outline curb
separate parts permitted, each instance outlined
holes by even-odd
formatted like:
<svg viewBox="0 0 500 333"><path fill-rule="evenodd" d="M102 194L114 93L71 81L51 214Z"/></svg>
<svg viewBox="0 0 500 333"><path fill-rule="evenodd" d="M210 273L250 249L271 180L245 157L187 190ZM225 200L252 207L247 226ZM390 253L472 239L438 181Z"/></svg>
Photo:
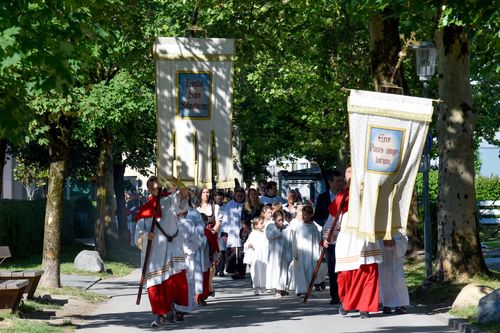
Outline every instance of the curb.
<svg viewBox="0 0 500 333"><path fill-rule="evenodd" d="M466 319L460 318L455 317L447 313L437 313L439 314L435 314L436 318L441 321L448 324L448 327L463 333L489 333L487 332L482 330L470 324Z"/></svg>

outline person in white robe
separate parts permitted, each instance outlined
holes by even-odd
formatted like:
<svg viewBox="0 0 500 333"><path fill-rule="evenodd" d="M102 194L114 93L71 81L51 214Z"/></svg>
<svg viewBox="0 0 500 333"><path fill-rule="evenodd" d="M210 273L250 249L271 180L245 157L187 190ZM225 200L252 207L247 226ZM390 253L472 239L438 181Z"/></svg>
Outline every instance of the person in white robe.
<svg viewBox="0 0 500 333"><path fill-rule="evenodd" d="M292 258L291 235L290 229L284 220L284 214L280 211L273 212L274 223L268 224L265 230L267 238L269 242L269 249L266 273L266 289L274 289L276 299L286 295L286 290L288 283L288 268Z"/></svg>
<svg viewBox="0 0 500 333"><path fill-rule="evenodd" d="M234 273L232 277L234 279L240 279L245 278L246 271L243 262L243 252L242 243L240 237L240 230L242 227L242 215L243 205L245 201L245 191L241 188L235 188L234 199L228 202L223 208L222 215L223 213L221 231L227 234L226 265L226 272L230 273Z"/></svg>
<svg viewBox="0 0 500 333"><path fill-rule="evenodd" d="M176 305L176 310L182 313L189 313L193 310L195 302L195 288L196 284L195 273L195 253L199 250L202 243L202 239L196 229L196 224L204 224L201 215L194 209L190 207L188 211L180 217L179 232L182 238L187 268L186 275L187 275L189 298L189 302L188 306ZM198 271L199 275L201 275L201 267Z"/></svg>
<svg viewBox="0 0 500 333"><path fill-rule="evenodd" d="M146 267L145 282L153 313L157 318L151 323L153 327L163 326L166 321L174 322L174 303L188 306L188 288L185 273L187 268L182 238L179 234L179 224L178 215L187 209L188 203L188 190L184 188L166 196L160 193L156 177L152 176L148 180L147 185L153 198L140 209L135 218L137 222L135 240L141 250L141 265L144 266L144 261L148 239L152 242L149 260ZM156 226L154 234L150 232L153 219L155 203L158 196L160 196L160 216L155 217L160 227ZM180 293L180 289L173 292L166 287L170 284L179 285L185 295ZM167 302L160 302L161 297L166 297ZM167 234L165 236L160 228Z"/></svg>
<svg viewBox="0 0 500 333"><path fill-rule="evenodd" d="M268 242L264 228L264 218L261 216L253 219L252 222L253 229L244 245L245 254L244 261L249 266L255 295L260 295L265 293L266 289L266 275L268 251Z"/></svg>
<svg viewBox="0 0 500 333"><path fill-rule="evenodd" d="M379 288L380 301L383 305L383 313L388 314L394 309L396 313L407 313L405 306L409 305L409 297L408 290L404 274L404 256L408 247L408 238L404 235L400 233L393 236L393 240L383 241L383 262L379 264Z"/></svg>
<svg viewBox="0 0 500 333"><path fill-rule="evenodd" d="M320 255L320 246L321 234L312 220L313 210L311 206L304 206L302 212L302 217L303 221L296 229L293 238L293 249L294 267L295 289L296 294L300 296L306 293L316 265Z"/></svg>

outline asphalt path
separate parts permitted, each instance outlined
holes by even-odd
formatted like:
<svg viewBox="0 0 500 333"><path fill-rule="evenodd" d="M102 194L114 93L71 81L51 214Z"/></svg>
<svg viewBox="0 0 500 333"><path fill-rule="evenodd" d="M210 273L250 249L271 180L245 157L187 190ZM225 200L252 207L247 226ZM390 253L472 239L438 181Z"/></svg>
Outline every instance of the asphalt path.
<svg viewBox="0 0 500 333"><path fill-rule="evenodd" d="M413 305L408 307L408 313L403 315L385 315L380 312L371 314L369 319L359 319L359 313L351 313L345 318L338 314L339 306L329 304L329 296L328 289L314 293L306 305L302 299L292 294L277 300L272 295L254 296L249 278L242 280L233 280L228 277L216 277L214 281L216 295L208 299L207 305L198 307L182 321L159 328L150 328L153 317L150 311L149 300L144 292L140 306L135 305L140 271L136 270L127 277L110 280L101 280L93 284L88 290L105 294L111 298L105 303L99 304L91 314L83 316L85 323L78 327L77 333L98 332L117 332L122 333L173 330L185 333L192 332L236 332L240 333L251 332L284 332L288 333L351 332L458 332L448 326L446 317L434 314L427 314L423 306Z"/></svg>

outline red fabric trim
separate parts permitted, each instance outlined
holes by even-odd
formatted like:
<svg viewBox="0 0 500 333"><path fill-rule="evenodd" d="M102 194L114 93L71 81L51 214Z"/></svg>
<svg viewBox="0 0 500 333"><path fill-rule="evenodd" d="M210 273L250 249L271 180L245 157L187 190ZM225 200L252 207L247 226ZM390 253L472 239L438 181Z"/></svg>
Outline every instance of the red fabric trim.
<svg viewBox="0 0 500 333"><path fill-rule="evenodd" d="M197 303L200 299L206 300L209 297L210 293L209 287L210 271L210 270L206 272L203 272L203 293L201 294L196 294L196 299Z"/></svg>
<svg viewBox="0 0 500 333"><path fill-rule="evenodd" d="M140 207L134 218L135 223L136 222L143 218L152 218L154 215L154 211L156 202L156 198L151 196L149 196L148 200L145 204ZM171 194L170 192L163 192L159 195L162 197L165 197ZM161 208L158 212L158 218L162 218L162 213Z"/></svg>
<svg viewBox="0 0 500 333"><path fill-rule="evenodd" d="M207 228L205 228L204 231L204 233L207 238L207 240L209 244L211 254L218 252L220 252L219 248L218 239L216 234L212 233L211 229Z"/></svg>
<svg viewBox="0 0 500 333"><path fill-rule="evenodd" d="M349 195L349 191L348 187L345 187L342 191L337 194L332 202L329 206L328 209L330 214L334 217L336 216L338 211L340 207L341 202L344 196L347 196L342 211L342 213L346 213L348 210Z"/></svg>
<svg viewBox="0 0 500 333"><path fill-rule="evenodd" d="M361 265L359 269L339 272L337 279L339 297L342 303L343 308L348 311L356 310L361 311L374 312L378 312L379 292L378 284L379 286L378 265L376 264Z"/></svg>

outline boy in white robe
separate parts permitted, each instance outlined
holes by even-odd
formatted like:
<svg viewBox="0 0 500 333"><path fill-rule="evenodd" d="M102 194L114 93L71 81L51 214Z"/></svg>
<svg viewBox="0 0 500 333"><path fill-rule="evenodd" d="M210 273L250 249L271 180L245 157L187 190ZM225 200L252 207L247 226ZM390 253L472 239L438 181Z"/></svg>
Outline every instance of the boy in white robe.
<svg viewBox="0 0 500 333"><path fill-rule="evenodd" d="M255 295L260 295L265 293L266 288L266 272L268 252L268 241L264 229L264 218L261 216L252 220L253 229L244 245L245 252L244 261L249 266Z"/></svg>
<svg viewBox="0 0 500 333"><path fill-rule="evenodd" d="M320 255L320 244L321 234L312 220L313 210L311 206L304 206L302 212L302 217L303 223L299 224L296 229L294 234L293 241L294 273L295 283L295 291L298 296L306 293L316 265Z"/></svg>
<svg viewBox="0 0 500 333"><path fill-rule="evenodd" d="M383 305L383 313L388 314L392 312L392 308L394 308L396 313L402 314L407 312L405 306L409 305L409 297L408 290L404 275L404 269L403 265L404 261L404 256L407 250L408 244L408 240L406 236L400 233L392 237L394 238L388 241L384 241L383 258L383 262L379 264L379 286L380 300Z"/></svg>
<svg viewBox="0 0 500 333"><path fill-rule="evenodd" d="M268 224L265 230L267 238L269 242L269 250L266 271L266 289L275 289L275 298L279 298L285 295L288 282L288 267L292 259L291 242L291 234L287 224L284 222L284 214L280 211L273 212L274 223Z"/></svg>

